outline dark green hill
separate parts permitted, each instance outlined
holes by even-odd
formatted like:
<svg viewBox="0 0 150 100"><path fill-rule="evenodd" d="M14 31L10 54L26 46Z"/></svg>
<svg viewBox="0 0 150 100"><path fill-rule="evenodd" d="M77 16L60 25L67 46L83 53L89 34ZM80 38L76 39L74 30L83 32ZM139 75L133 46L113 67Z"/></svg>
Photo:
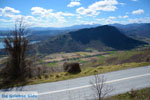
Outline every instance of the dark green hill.
<svg viewBox="0 0 150 100"><path fill-rule="evenodd" d="M93 48L99 50L125 50L132 49L140 45L142 45L147 44L147 43L135 40L126 36L119 31L118 29L112 26L104 25L105 26L101 26L94 28L89 28L78 30L79 31L70 32L66 34L52 37L45 41L41 43L36 46L36 51L37 49L39 53L45 53L43 54L49 53L64 52L68 52L83 51L88 48Z"/></svg>

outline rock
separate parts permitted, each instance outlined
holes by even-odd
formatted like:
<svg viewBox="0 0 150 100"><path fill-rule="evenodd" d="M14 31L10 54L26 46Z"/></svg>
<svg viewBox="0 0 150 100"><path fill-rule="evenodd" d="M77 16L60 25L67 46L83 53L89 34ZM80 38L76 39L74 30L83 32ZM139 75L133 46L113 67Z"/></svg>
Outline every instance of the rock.
<svg viewBox="0 0 150 100"><path fill-rule="evenodd" d="M71 63L65 62L63 65L63 67L64 71L70 73L74 74L82 72L81 71L80 64L77 62L69 62Z"/></svg>

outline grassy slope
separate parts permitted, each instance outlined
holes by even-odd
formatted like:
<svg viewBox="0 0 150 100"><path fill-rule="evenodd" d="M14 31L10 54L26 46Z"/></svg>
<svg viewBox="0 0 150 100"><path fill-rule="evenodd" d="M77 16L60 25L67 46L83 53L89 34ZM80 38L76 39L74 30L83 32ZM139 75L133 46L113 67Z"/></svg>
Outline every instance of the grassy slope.
<svg viewBox="0 0 150 100"><path fill-rule="evenodd" d="M71 74L64 72L56 73L50 74L52 75L46 74L41 76L40 78L36 77L32 78L33 79L28 79L24 82L19 82L21 81L17 82L17 81L10 84L6 84L8 85L4 84L0 86L0 87L5 88L17 86L28 85L37 84L49 82L52 82L64 80L75 78L86 76L92 75L95 74L100 74L102 73L114 71L121 70L125 69L138 67L143 66L150 65L150 62L145 62L141 63L129 63L117 65L104 66L100 66L95 68L91 67L83 69L82 68L82 72L78 74Z"/></svg>
<svg viewBox="0 0 150 100"><path fill-rule="evenodd" d="M122 94L118 94L120 95L113 96L105 100L150 100L150 88L145 88L144 89L133 91L135 90Z"/></svg>
<svg viewBox="0 0 150 100"><path fill-rule="evenodd" d="M131 63L135 62L133 63L146 62L150 62L150 50L144 50L136 51L135 50L131 51L117 52L114 52L110 53L109 57L102 57L98 59L100 60L97 60L97 61L93 63L94 62L89 62L84 65L90 67L92 66L95 67L93 66L108 65L115 65L127 63Z"/></svg>
<svg viewBox="0 0 150 100"><path fill-rule="evenodd" d="M150 62L143 62L141 63L129 63L121 64L117 65L101 66L94 68L93 67L83 68L81 73L77 74L70 74L65 72L55 73L51 74L53 75L43 75L42 74L41 79L36 78L32 79L31 79L27 82L30 82L27 84L36 84L40 83L51 82L63 80L75 78L86 76L92 75L94 74L98 74L114 71L121 70L125 69L138 67L150 65Z"/></svg>
<svg viewBox="0 0 150 100"><path fill-rule="evenodd" d="M138 60L138 57L136 57L136 59L132 59L134 58L132 57L140 54L145 55L145 54L148 55L150 54L150 51L148 50L144 50L140 51L130 51L120 52L110 51L112 52L108 54L111 55L107 57L103 57L103 55L97 57L100 58L95 62L90 61L85 63L84 64L83 69L82 67L82 72L78 74L70 74L65 72L55 73L51 74L53 75L48 75L48 78L46 74L46 79L44 74L41 78L42 79L38 79L30 80L31 82L28 84L34 84L44 82L49 82L63 80L74 78L80 77L87 76L99 73L99 74L113 71L121 70L125 69L138 67L150 65L150 62L146 62L142 59L141 61L136 62L136 60L137 58ZM111 60L110 62L110 59L114 59L115 57L115 60ZM139 57L140 58L141 55Z"/></svg>
<svg viewBox="0 0 150 100"><path fill-rule="evenodd" d="M36 84L48 82L51 82L63 80L74 78L80 77L87 76L95 74L99 74L114 71L121 70L130 68L134 68L137 67L150 65L150 62L146 62L142 59L146 59L144 58L141 59L143 60L136 62L137 56L136 59L133 59L133 56L144 54L148 55L150 51L149 50L147 51L127 51L119 53L117 52L113 52L109 54L111 55L107 57L99 56L98 57L99 59L95 62L90 61L85 63L84 62L84 67L82 67L82 72L78 74L71 74L64 72L55 73L49 74L45 74L40 77L35 77L31 79L27 79L27 81L26 82L18 83L16 82L10 86L3 85L2 87L4 88L8 87L24 85L31 84ZM146 57L145 55L144 57ZM139 58L141 58L140 56ZM113 59L115 60L112 60ZM124 63L125 62L127 63Z"/></svg>

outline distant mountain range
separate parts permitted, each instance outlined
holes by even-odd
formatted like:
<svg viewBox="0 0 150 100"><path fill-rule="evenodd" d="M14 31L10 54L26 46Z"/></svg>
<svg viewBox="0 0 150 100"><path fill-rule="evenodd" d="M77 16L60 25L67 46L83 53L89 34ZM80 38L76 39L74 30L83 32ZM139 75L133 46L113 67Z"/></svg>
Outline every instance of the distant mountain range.
<svg viewBox="0 0 150 100"><path fill-rule="evenodd" d="M59 28L34 28L32 31L32 35L30 36L29 37L30 40L39 41L47 39L51 36L57 35L60 34L69 33L67 32L75 31L80 29L89 28L93 28L99 26L103 26L99 24L95 24L93 25L77 25L69 27ZM120 30L122 33L126 35L135 39L145 41L150 43L150 23L143 23L139 24L135 23L136 24L129 24L125 25L119 24L112 24L109 26L113 26Z"/></svg>
<svg viewBox="0 0 150 100"><path fill-rule="evenodd" d="M147 44L147 43L132 39L121 33L118 29L113 26L103 25L105 26L101 26L94 28L88 28L82 29L64 34L63 35L53 36L51 37L47 40L42 42L35 46L35 51L38 51L39 53L46 54L60 52L68 52L83 51L87 49L87 48L91 48L103 51L104 50L125 50L132 49L138 46L142 45Z"/></svg>
<svg viewBox="0 0 150 100"><path fill-rule="evenodd" d="M76 30L86 28L90 28L100 26L100 24L91 24L93 25L89 24L82 24L80 25L76 25L65 27L58 27L60 28L52 27L35 27L30 29L33 30L40 31L47 30Z"/></svg>
<svg viewBox="0 0 150 100"><path fill-rule="evenodd" d="M103 25L105 26L97 24L95 25L78 25L69 27L59 28L43 28L39 27L30 29L31 30L28 36L26 37L31 41L40 41L42 42L37 45L33 45L35 46L35 49L31 52L39 51L37 52L43 53L47 53L64 52L62 51L67 52L82 51L87 49L88 48L93 48L99 50L122 50L135 48L137 46L141 45L146 44L145 42L141 42L141 40L150 43L150 24L148 23L145 23L141 24L129 24L125 25L119 24ZM0 32L0 36L6 35L4 34L8 32L5 30L1 31ZM0 40L1 42L1 38Z"/></svg>
<svg viewBox="0 0 150 100"><path fill-rule="evenodd" d="M56 27L34 27L29 29L30 31L31 37L30 35L29 39L35 40L39 39L37 40L43 40L42 38L48 37L49 38L51 36L65 33L69 32L74 31L85 28L93 28L98 26L102 26L99 24L95 24L91 25L89 24L86 24L82 25L76 25L68 27L54 28ZM143 37L142 38L144 37L145 38L150 38L150 23L141 23L139 24L135 23L133 24L129 24L125 25L121 24L111 24L111 26L113 26L117 28L124 34L131 37L135 38L139 37L137 38L141 37L139 38ZM5 29L1 29L0 27L0 36L5 35L6 32L7 34L7 30Z"/></svg>
<svg viewBox="0 0 150 100"><path fill-rule="evenodd" d="M135 23L133 24L129 24L125 25L119 24L112 24L112 26L115 26L117 28L126 35L130 36L145 37L149 37L150 39L150 23L143 23L139 24Z"/></svg>
<svg viewBox="0 0 150 100"><path fill-rule="evenodd" d="M57 34L62 34L77 30L85 28L90 28L99 26L101 24L96 24L92 25L88 24L84 24L82 25L76 25L68 27L54 28L56 27L35 27L27 29L29 30L29 32L28 39L32 41L38 41L45 40L52 36L59 35ZM0 28L0 36L2 36L7 35L5 34L11 31L9 30L8 30L5 28Z"/></svg>

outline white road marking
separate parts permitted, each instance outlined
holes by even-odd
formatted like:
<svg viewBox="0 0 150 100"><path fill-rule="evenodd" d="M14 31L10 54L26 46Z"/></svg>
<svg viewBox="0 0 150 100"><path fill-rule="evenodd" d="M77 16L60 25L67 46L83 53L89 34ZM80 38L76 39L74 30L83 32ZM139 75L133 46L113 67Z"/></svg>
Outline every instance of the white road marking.
<svg viewBox="0 0 150 100"><path fill-rule="evenodd" d="M48 92L40 93L37 95L41 95L52 94L62 92L67 91L80 89L85 88L91 87L93 85L85 85L83 86L77 87L65 89L53 91ZM123 78L114 80L103 82L107 84L109 83L112 83L120 81L132 79L141 77L150 75L150 73L145 74L139 75Z"/></svg>

